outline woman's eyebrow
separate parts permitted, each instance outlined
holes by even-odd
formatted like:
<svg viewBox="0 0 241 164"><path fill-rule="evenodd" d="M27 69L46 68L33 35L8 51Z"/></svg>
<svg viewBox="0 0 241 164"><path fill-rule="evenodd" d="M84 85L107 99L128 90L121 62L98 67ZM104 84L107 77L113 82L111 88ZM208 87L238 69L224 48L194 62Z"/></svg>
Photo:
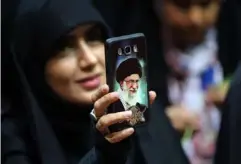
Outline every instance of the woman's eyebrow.
<svg viewBox="0 0 241 164"><path fill-rule="evenodd" d="M91 32L92 31L99 30L98 25L94 25L90 26L87 30L86 28L86 31L84 32L85 34Z"/></svg>

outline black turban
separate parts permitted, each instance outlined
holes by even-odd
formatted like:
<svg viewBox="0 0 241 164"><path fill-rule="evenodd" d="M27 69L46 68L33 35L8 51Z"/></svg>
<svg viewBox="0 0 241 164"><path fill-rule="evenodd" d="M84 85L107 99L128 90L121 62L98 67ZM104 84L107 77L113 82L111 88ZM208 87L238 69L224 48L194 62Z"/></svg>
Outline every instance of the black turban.
<svg viewBox="0 0 241 164"><path fill-rule="evenodd" d="M130 58L122 62L119 66L116 71L116 81L118 82L123 81L126 77L131 75L134 74L138 74L140 77L141 79L142 75L142 68L138 60L139 59L134 58Z"/></svg>

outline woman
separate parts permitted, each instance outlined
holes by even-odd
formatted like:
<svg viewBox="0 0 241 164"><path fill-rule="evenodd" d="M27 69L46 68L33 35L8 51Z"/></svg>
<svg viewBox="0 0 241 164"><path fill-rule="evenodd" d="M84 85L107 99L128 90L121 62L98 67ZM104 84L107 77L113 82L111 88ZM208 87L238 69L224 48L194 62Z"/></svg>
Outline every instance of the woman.
<svg viewBox="0 0 241 164"><path fill-rule="evenodd" d="M13 59L19 79L16 83L21 91L15 102L13 102L10 110L4 113L2 121L3 154L2 163L10 164L21 163L19 164L39 163L48 164L59 163L57 164L76 163L121 163L161 163L182 164L187 163L172 129L163 113L151 113L151 122L142 127L136 129L135 136L133 127L122 131L104 136L105 128L114 123L128 119L132 114L127 112L105 115L104 111L109 104L119 98L115 93L108 93L108 88L105 84L104 41L108 35L107 29L100 16L92 7L88 1L70 0L72 1L58 0L51 0L44 3L41 7L30 12L21 12L17 19L16 27L11 46L11 52L13 55ZM89 115L94 104L94 114L98 119L95 128ZM153 101L155 97L155 93L150 91L150 100ZM156 115L161 115L158 117L152 117ZM156 107L161 107L157 103Z"/></svg>
<svg viewBox="0 0 241 164"><path fill-rule="evenodd" d="M25 140L29 140L31 144L25 145L27 150L25 158L31 162L35 163L40 162L45 163L55 156L59 158L55 163L63 163L66 159L61 159L65 153L69 163L77 163L92 148L94 143L91 120L89 116L92 102L91 96L105 81L104 52L104 46L103 42L107 37L107 30L101 18L90 5L88 1L82 2L73 1L66 3L59 1L50 1L45 3L41 9L30 14L22 15L17 24L15 39L11 48L14 55L18 70L21 74L21 80L26 77L25 85L29 85L31 89L24 86L28 93L24 96L32 98L29 103L26 110L20 111L28 113L34 118L30 120L26 115L26 125L31 121L36 125L36 132L30 133L29 134L20 130L20 136ZM50 152L49 157L43 156L42 158L37 152L43 149L49 149ZM21 127L16 128L26 129L23 124L25 115L20 113L24 115L13 123L20 121ZM10 129L7 123L8 118L4 117L3 125L6 125L5 132ZM11 159L6 154L4 162L8 162L16 159ZM83 9L88 11L89 16L83 16ZM63 148L63 152L58 149L59 146L58 141ZM10 144L16 148L18 144L5 142ZM38 143L34 144L33 139L37 139ZM34 40L31 44L28 39ZM46 142L50 147L46 148ZM46 141L42 136L46 136ZM22 105L17 107L21 109ZM27 127L32 129L31 125ZM44 127L44 131L40 130ZM14 150L6 150L10 152Z"/></svg>

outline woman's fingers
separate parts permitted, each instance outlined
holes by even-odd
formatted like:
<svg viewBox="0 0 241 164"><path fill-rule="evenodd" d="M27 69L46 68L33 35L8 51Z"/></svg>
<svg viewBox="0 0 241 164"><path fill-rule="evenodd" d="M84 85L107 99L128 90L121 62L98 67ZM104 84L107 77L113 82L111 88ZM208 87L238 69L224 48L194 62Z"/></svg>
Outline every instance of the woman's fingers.
<svg viewBox="0 0 241 164"><path fill-rule="evenodd" d="M101 117L98 122L97 121L96 127L103 135L107 135L104 137L111 143L115 143L119 142L128 137L132 134L133 134L134 130L135 129L131 128L126 129L116 132L109 134L107 133L109 132L108 128L109 126L123 121L131 119L132 113L131 111L123 111L125 112L120 112L108 114Z"/></svg>
<svg viewBox="0 0 241 164"><path fill-rule="evenodd" d="M115 143L119 142L128 137L134 133L134 129L132 128L128 128L126 129L125 129L121 131L112 133L106 136L105 135L106 140L107 140L111 143Z"/></svg>
<svg viewBox="0 0 241 164"><path fill-rule="evenodd" d="M152 104L156 98L156 92L152 91L149 91L150 104Z"/></svg>
<svg viewBox="0 0 241 164"><path fill-rule="evenodd" d="M94 103L94 109L95 115L96 117L100 117L105 114L105 112L108 106L119 99L119 96L117 92L111 92L113 93L109 93L105 95L99 99Z"/></svg>
<svg viewBox="0 0 241 164"><path fill-rule="evenodd" d="M109 89L108 85L103 85L96 93L92 95L92 100L94 104L94 113L97 118L98 118L105 114L105 112L109 105L118 100L119 98L119 96L117 92L108 93ZM153 103L156 97L156 93L153 91L149 91L150 103L151 104Z"/></svg>
<svg viewBox="0 0 241 164"><path fill-rule="evenodd" d="M109 131L108 128L109 126L120 122L127 121L131 119L132 113L131 111L126 111L108 114L106 114L106 109L107 109L109 105L113 103L119 99L119 96L117 92L108 93L109 89L108 85L104 85L92 96L92 100L94 104L94 112L95 116L99 119L96 125L97 130L101 132L110 143L114 143L119 142L128 137L134 133L134 129L132 128L125 129L120 131L109 134L108 135ZM150 103L151 105L154 101L156 97L156 93L154 91L150 91L149 94L150 99Z"/></svg>
<svg viewBox="0 0 241 164"><path fill-rule="evenodd" d="M130 111L123 111L125 112L120 112L108 114L101 117L97 123L96 126L96 127L103 135L106 131L106 130L109 126L117 123L120 122L130 119L132 115L132 112Z"/></svg>
<svg viewBox="0 0 241 164"><path fill-rule="evenodd" d="M96 93L92 95L91 99L93 103L94 103L103 96L109 92L109 88L107 84L105 84L99 88Z"/></svg>

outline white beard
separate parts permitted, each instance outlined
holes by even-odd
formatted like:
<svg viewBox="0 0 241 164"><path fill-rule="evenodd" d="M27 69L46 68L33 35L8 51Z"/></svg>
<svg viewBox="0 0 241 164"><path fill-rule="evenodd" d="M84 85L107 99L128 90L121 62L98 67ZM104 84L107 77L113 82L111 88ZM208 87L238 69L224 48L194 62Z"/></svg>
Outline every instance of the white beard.
<svg viewBox="0 0 241 164"><path fill-rule="evenodd" d="M135 104L138 102L138 98L137 93L138 92L130 94L128 89L126 85L125 86L125 82L121 91L121 94L124 101L126 102L131 106L137 105Z"/></svg>

